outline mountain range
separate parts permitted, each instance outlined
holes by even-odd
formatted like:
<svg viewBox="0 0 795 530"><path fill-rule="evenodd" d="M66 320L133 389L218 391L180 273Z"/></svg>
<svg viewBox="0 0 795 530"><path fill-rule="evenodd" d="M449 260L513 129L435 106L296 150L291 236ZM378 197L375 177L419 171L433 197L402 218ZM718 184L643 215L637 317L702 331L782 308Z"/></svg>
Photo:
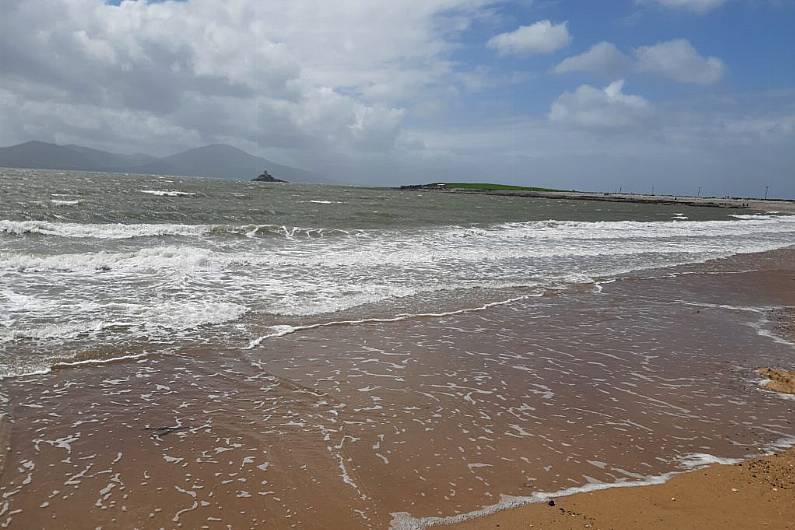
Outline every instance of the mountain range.
<svg viewBox="0 0 795 530"><path fill-rule="evenodd" d="M89 171L208 177L231 179L250 180L265 170L274 177L292 182L326 182L321 178L307 171L273 162L264 158L255 156L232 146L220 144L208 145L164 157L156 157L144 154L127 155L108 152L77 145L63 145L34 141L8 147L0 148L0 167Z"/></svg>

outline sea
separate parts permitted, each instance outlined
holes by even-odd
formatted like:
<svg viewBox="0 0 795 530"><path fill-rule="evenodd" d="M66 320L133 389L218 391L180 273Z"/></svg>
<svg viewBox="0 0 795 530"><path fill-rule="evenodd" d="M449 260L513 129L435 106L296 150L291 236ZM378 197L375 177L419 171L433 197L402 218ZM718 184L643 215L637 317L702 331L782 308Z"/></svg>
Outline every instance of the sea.
<svg viewBox="0 0 795 530"><path fill-rule="evenodd" d="M795 217L737 209L544 199L397 189L267 183L164 176L0 169L0 378L43 373L55 366L150 354L185 344L220 344L246 350L271 337L334 321L361 321L470 310L576 284L587 285L625 273L782 248L795 244Z"/></svg>

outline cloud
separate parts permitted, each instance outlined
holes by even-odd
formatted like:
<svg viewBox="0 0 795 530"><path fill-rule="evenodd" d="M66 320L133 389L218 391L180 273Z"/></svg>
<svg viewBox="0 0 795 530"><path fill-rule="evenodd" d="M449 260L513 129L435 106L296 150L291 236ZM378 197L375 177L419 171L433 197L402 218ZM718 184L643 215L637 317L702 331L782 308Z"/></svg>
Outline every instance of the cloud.
<svg viewBox="0 0 795 530"><path fill-rule="evenodd" d="M637 69L642 72L650 72L682 83L709 84L718 82L723 75L725 68L721 60L715 57L702 57L686 39L677 39L652 45L638 48L634 52L637 62Z"/></svg>
<svg viewBox="0 0 795 530"><path fill-rule="evenodd" d="M788 186L795 197L791 168L795 166L795 92L781 89L775 94L732 95L727 85L713 98L708 89L668 93L660 86L652 103L619 82L606 86L610 80L646 74L691 83L714 82L725 69L719 60L700 55L691 46L656 44L634 51L601 43L559 66L561 71L604 75L609 80L564 90L537 72L513 72L491 54L471 53L473 46L483 50L482 21L493 24L498 0L405 0L389 3L366 0L242 0L122 1L118 7L102 0L18 0L3 3L0 30L0 146L31 139L81 144L113 151L167 154L206 143L229 143L266 157L352 182L374 184L462 178L540 182L553 187L595 187L654 179L689 186L698 178L735 179L734 190L750 184L748 175L778 175L776 190ZM548 27L564 29L560 46L572 40L566 25L548 23Z"/></svg>
<svg viewBox="0 0 795 530"><path fill-rule="evenodd" d="M192 0L177 2L124 1L114 6L100 0L28 0L7 5L0 20L0 86L1 140L7 143L33 138L76 141L125 150L161 151L230 139L242 147L291 149L303 153L321 150L356 153L392 149L408 110L436 92L462 85L449 58L460 35L494 0L405 0L395 7L359 0L324 1ZM107 145L112 137L117 145Z"/></svg>
<svg viewBox="0 0 795 530"><path fill-rule="evenodd" d="M588 85L581 85L573 93L565 92L552 104L548 117L551 122L559 124L594 129L625 129L632 128L646 121L651 114L651 107L648 101L640 96L623 93L624 79L613 82L603 89Z"/></svg>
<svg viewBox="0 0 795 530"><path fill-rule="evenodd" d="M587 72L609 77L626 74L631 72L650 73L682 83L701 84L712 84L718 82L723 76L725 69L723 62L715 57L704 57L685 39L677 39L637 48L633 52L634 58L630 58L610 42L600 42L584 53L564 59L552 70L558 74L574 72Z"/></svg>
<svg viewBox="0 0 795 530"><path fill-rule="evenodd" d="M493 37L488 41L487 46L495 50L501 55L522 55L550 53L567 46L571 42L572 38L568 30L567 23L555 24L548 20L543 20L528 26L521 26L513 31L500 34Z"/></svg>
<svg viewBox="0 0 795 530"><path fill-rule="evenodd" d="M701 184L707 194L750 196L759 194L768 181L778 196L795 196L795 179L791 178L791 168L795 166L795 91L773 91L715 97L701 95L691 99L640 103L639 108L612 101L601 87L577 90L586 97L562 99L568 114L557 121L535 119L531 116L497 117L476 123L454 127L415 129L411 134L416 144L423 147L384 171L394 171L394 167L405 166L406 183L418 181L415 175L433 173L437 179L482 179L492 175L505 183L528 184L566 189L629 190L648 192L652 182L659 193L695 193ZM600 119L577 120L571 109L582 110L600 108ZM616 127L611 112L621 116L624 124ZM611 120L612 126L603 126Z"/></svg>
<svg viewBox="0 0 795 530"><path fill-rule="evenodd" d="M663 7L687 10L698 13L704 13L720 7L728 1L726 0L638 0L638 3L655 3Z"/></svg>
<svg viewBox="0 0 795 530"><path fill-rule="evenodd" d="M607 76L612 76L619 75L627 71L632 65L632 60L619 50L614 44L604 41L595 45L585 52L578 55L566 58L554 68L554 72L560 74L572 72L589 72Z"/></svg>

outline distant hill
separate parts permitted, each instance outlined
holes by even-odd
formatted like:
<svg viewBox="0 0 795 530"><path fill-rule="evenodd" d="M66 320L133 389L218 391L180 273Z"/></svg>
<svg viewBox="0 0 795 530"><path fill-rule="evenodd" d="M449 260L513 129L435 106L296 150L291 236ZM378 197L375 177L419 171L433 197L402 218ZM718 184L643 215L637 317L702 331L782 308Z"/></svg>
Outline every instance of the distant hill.
<svg viewBox="0 0 795 530"><path fill-rule="evenodd" d="M249 180L267 170L273 177L293 182L326 182L320 178L307 171L275 163L263 158L252 155L234 147L220 144L204 146L161 158L143 154L126 155L108 152L77 145L59 145L45 142L31 141L25 143L0 149L0 167L118 172L208 177Z"/></svg>
<svg viewBox="0 0 795 530"><path fill-rule="evenodd" d="M144 173L171 175L184 175L225 178L239 178L249 180L266 170L276 178L294 182L304 182L319 181L312 174L306 171L274 163L266 159L251 155L239 149L226 145L216 144L197 148L159 159L136 168Z"/></svg>
<svg viewBox="0 0 795 530"><path fill-rule="evenodd" d="M124 167L128 166L133 167L143 165L157 160L156 157L145 154L136 154L128 155L112 153L77 145L64 145L63 147L76 151L91 159L98 165L105 165L108 167Z"/></svg>
<svg viewBox="0 0 795 530"><path fill-rule="evenodd" d="M122 155L75 146L64 146L42 142L32 141L17 145L0 149L0 166L22 168L76 170L112 171L120 167L129 165L129 161Z"/></svg>

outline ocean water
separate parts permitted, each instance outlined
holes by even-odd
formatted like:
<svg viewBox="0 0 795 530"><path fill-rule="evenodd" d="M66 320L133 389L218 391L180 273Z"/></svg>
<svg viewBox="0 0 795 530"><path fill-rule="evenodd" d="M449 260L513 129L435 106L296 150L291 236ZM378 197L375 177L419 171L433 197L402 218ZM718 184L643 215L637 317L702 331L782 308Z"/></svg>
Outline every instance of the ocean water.
<svg viewBox="0 0 795 530"><path fill-rule="evenodd" d="M0 377L45 372L55 364L164 350L183 343L223 344L229 348L247 348L299 326L316 325L341 319L398 318L402 315L459 311L633 271L782 248L795 244L795 218L726 209L537 199L347 187L288 185L172 177L0 169Z"/></svg>

